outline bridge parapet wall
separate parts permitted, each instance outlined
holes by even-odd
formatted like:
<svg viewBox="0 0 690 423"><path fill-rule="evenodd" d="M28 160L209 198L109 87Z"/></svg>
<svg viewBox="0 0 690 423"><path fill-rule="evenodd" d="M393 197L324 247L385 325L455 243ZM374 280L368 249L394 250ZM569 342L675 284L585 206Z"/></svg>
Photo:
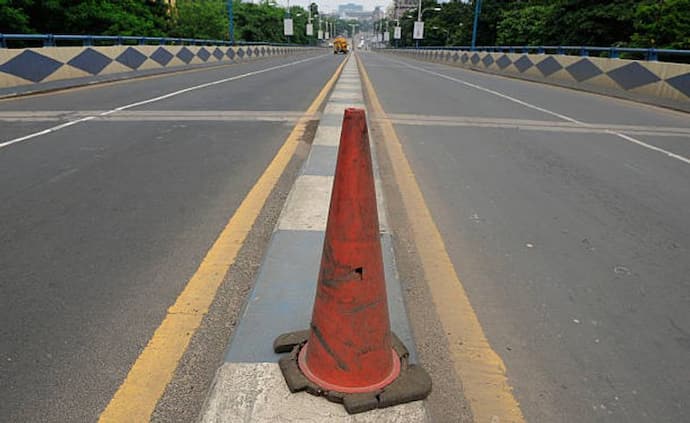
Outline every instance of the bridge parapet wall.
<svg viewBox="0 0 690 423"><path fill-rule="evenodd" d="M462 51L463 50L391 49L384 51L392 54L409 57L420 60L439 63L523 79L584 90L590 92L609 95L690 111L690 65L677 63L574 56L550 54L507 53Z"/></svg>
<svg viewBox="0 0 690 423"><path fill-rule="evenodd" d="M0 49L0 95L59 87L85 84L91 81L119 79L140 75L160 73L190 67L239 62L269 57L297 55L316 51L316 48L266 45L217 46L163 45L119 45L113 46L78 47L53 47L18 49Z"/></svg>

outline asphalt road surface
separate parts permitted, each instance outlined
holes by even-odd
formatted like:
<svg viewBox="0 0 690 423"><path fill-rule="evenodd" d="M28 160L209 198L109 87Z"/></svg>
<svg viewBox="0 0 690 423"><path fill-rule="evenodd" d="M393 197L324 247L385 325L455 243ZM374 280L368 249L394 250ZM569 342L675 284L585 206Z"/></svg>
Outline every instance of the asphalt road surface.
<svg viewBox="0 0 690 423"><path fill-rule="evenodd" d="M123 380L129 369L225 224L287 137L296 122L343 59L321 54L286 58L278 58L0 101L0 168L0 380L0 421L95 421ZM62 123L82 119L78 124L58 128ZM57 127L53 132L39 133Z"/></svg>
<svg viewBox="0 0 690 423"><path fill-rule="evenodd" d="M381 103L396 129L455 267L490 342L507 366L508 378L528 422L677 422L690 420L690 186L690 120L687 114L570 90L375 53L360 53Z"/></svg>

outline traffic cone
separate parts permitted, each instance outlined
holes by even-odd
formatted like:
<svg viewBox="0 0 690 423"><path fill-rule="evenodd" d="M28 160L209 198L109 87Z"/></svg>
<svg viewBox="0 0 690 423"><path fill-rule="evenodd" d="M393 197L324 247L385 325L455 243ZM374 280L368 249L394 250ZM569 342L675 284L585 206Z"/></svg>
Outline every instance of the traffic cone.
<svg viewBox="0 0 690 423"><path fill-rule="evenodd" d="M347 412L354 413L425 398L431 392L431 380L424 370L408 363L408 353L405 347L391 332L389 319L373 171L366 119L364 110L351 108L345 110L319 276L310 330L282 335L273 343L276 353L291 352L289 356L281 358L280 366L291 392L304 390L344 404Z"/></svg>

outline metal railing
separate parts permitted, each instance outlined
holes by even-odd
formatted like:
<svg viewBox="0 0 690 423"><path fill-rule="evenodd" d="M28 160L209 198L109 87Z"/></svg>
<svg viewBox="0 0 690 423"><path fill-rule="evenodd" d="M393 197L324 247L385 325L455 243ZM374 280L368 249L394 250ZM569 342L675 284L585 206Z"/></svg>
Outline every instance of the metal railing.
<svg viewBox="0 0 690 423"><path fill-rule="evenodd" d="M643 48L611 47L573 46L477 46L473 50L471 46L425 46L418 49L431 50L456 50L485 52L526 53L571 55L575 54L581 56L586 57L593 53L599 56L611 58L620 58L622 54L629 54L644 57L644 60L651 61L658 61L659 57L680 56L685 56L690 57L690 50ZM406 47L406 49L416 49L413 47Z"/></svg>
<svg viewBox="0 0 690 423"><path fill-rule="evenodd" d="M91 35L70 35L48 34L4 34L0 33L0 48L9 48L8 42L31 43L40 43L44 47L56 47L60 43L71 45L75 43L79 43L83 46L106 45L196 45L219 46L242 45L261 45L298 46L297 44L258 42L250 42L236 41L232 43L226 40L197 39L187 38L163 37L125 36ZM26 47L26 44L19 47Z"/></svg>

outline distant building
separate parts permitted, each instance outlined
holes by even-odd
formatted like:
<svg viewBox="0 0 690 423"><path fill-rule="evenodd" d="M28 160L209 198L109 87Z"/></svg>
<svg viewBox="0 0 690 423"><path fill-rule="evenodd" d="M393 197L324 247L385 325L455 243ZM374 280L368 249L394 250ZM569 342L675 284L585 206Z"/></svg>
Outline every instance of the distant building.
<svg viewBox="0 0 690 423"><path fill-rule="evenodd" d="M394 0L394 17L400 18L406 11L411 10L419 8L418 7L419 0Z"/></svg>
<svg viewBox="0 0 690 423"><path fill-rule="evenodd" d="M363 12L363 5L360 5L352 3L347 3L349 4L339 5L338 8L338 14L341 15L353 13Z"/></svg>

